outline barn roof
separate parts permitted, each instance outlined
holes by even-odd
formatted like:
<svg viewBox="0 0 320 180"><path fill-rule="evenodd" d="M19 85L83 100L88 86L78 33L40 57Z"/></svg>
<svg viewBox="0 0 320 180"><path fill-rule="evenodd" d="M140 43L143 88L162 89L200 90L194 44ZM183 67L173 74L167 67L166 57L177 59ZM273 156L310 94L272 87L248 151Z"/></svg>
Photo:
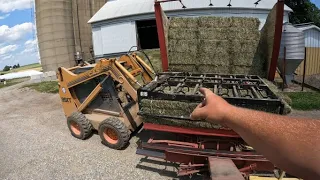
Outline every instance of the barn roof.
<svg viewBox="0 0 320 180"><path fill-rule="evenodd" d="M148 14L154 13L154 0L110 0L90 19L88 23L92 23L101 21L129 16ZM179 11L197 9L222 9L230 8L226 5L229 3L229 0L211 0L213 6L209 6L210 0L182 0L183 4L188 8L183 9L181 4L177 1L173 2L162 3L161 5L164 11ZM258 0L235 0L231 1L232 9L253 9L270 10L278 0L264 0L260 1L256 7L254 3ZM287 6L285 6L285 11L293 11Z"/></svg>
<svg viewBox="0 0 320 180"><path fill-rule="evenodd" d="M319 31L320 33L320 28L312 23L307 23L303 24L297 24L294 26L302 31L305 31L311 29L315 29Z"/></svg>

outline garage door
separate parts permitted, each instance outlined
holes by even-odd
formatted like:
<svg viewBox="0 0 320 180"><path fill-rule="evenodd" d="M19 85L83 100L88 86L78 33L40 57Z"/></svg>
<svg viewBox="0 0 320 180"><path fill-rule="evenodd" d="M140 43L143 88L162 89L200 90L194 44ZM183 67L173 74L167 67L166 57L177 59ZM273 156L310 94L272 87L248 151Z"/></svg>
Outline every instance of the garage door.
<svg viewBox="0 0 320 180"><path fill-rule="evenodd" d="M124 23L105 25L101 27L101 32L100 36L102 40L102 45L103 49L99 49L101 54L101 50L103 54L111 54L116 53L127 52L132 46L136 46L137 45L136 32L135 22L124 22ZM94 43L98 45L101 43ZM99 41L97 37L96 39L98 41Z"/></svg>

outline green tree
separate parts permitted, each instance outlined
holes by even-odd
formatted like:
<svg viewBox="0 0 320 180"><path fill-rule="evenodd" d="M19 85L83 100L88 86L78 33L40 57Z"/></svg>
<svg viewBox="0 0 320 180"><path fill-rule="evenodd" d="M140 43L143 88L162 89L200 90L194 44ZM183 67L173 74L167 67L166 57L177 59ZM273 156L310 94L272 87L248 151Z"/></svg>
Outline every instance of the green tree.
<svg viewBox="0 0 320 180"><path fill-rule="evenodd" d="M17 65L17 68L21 67L20 66L19 62Z"/></svg>
<svg viewBox="0 0 320 180"><path fill-rule="evenodd" d="M293 13L291 13L289 18L291 23L296 24L305 23L314 22L314 24L320 27L320 11L318 7L309 0L285 0L285 4L290 7L293 11Z"/></svg>
<svg viewBox="0 0 320 180"><path fill-rule="evenodd" d="M4 71L9 71L11 67L12 66L8 66L6 65L3 70Z"/></svg>

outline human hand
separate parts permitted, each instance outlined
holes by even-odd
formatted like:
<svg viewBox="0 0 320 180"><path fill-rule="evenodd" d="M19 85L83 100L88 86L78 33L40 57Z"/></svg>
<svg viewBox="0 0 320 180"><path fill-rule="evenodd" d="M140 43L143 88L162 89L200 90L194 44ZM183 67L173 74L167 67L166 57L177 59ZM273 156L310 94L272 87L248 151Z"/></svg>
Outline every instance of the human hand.
<svg viewBox="0 0 320 180"><path fill-rule="evenodd" d="M203 102L198 105L192 113L191 115L191 119L195 120L199 120L204 119L208 121L216 123L223 124L227 117L227 115L233 107L232 105L231 105L221 97L217 95L216 95L210 90L206 88L200 88L200 92L204 95L205 98Z"/></svg>

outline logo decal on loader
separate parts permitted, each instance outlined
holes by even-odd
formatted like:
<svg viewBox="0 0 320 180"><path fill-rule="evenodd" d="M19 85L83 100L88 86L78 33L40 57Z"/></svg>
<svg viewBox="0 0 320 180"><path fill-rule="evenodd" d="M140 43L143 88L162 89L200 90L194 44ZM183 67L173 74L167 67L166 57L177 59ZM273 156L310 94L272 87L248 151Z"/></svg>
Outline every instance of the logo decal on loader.
<svg viewBox="0 0 320 180"><path fill-rule="evenodd" d="M71 98L69 98L61 97L61 101L64 102L71 103Z"/></svg>

